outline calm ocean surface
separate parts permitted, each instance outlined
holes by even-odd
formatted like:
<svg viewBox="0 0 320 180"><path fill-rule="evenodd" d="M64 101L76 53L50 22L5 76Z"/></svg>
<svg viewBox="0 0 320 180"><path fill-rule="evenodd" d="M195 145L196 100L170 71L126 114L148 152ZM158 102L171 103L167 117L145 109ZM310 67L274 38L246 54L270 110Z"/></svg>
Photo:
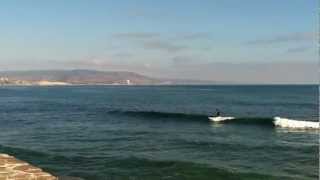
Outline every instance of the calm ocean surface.
<svg viewBox="0 0 320 180"><path fill-rule="evenodd" d="M69 86L65 87L0 87L0 152L10 154L34 164L58 176L66 175L91 180L118 179L239 179L318 179L318 130L296 130L273 127L273 116L277 116L294 119L314 121L318 119L318 86ZM234 116L239 119L220 124L209 122L207 117L215 112L216 107L220 109L225 116Z"/></svg>

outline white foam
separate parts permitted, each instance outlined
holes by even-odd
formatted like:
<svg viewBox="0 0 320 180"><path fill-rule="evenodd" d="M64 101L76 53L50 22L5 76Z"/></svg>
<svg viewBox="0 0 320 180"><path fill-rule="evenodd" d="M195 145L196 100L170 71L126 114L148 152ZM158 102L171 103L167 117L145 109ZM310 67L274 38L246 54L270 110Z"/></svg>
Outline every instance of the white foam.
<svg viewBox="0 0 320 180"><path fill-rule="evenodd" d="M219 122L229 120L236 119L233 117L223 117L219 116L217 117L208 117L211 121L215 122Z"/></svg>
<svg viewBox="0 0 320 180"><path fill-rule="evenodd" d="M275 117L274 117L274 122L275 126L277 126L285 128L305 129L319 129L319 122L304 121L288 119L287 118Z"/></svg>

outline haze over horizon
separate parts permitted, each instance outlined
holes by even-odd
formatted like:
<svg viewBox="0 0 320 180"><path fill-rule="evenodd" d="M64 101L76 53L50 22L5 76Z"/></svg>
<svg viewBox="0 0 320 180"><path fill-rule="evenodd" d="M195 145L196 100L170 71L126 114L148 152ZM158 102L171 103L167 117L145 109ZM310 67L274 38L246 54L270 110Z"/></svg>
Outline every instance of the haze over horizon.
<svg viewBox="0 0 320 180"><path fill-rule="evenodd" d="M221 81L261 83L318 83L317 14L318 1L281 0L259 1L248 0L244 1L225 0L181 1L152 1L142 0L138 1L124 0L120 1L102 0L39 1L13 1L3 1L0 7L0 71L15 70L68 69L90 69L106 71L130 71L153 77Z"/></svg>

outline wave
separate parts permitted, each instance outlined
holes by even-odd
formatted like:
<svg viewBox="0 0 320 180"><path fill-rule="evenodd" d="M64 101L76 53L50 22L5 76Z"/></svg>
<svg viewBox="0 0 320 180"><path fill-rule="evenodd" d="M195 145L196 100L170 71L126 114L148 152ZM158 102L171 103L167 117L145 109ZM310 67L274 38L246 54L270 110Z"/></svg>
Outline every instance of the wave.
<svg viewBox="0 0 320 180"><path fill-rule="evenodd" d="M303 130L310 129L319 129L319 122L311 121L296 120L285 118L277 117L273 117L275 118L240 118L228 119L224 121L220 121L219 123L223 123L242 124L262 125L267 126L278 127L292 129L299 129Z"/></svg>
<svg viewBox="0 0 320 180"><path fill-rule="evenodd" d="M133 117L152 118L165 118L185 120L187 120L208 121L208 117L211 117L208 115L201 114L181 113L170 112L152 111L134 111L128 110L130 111L113 110L115 111L108 111L109 114L118 115L124 115ZM268 124L272 125L273 123L272 124L273 119L271 118L257 117L251 118L253 117L242 117L244 118L239 118L229 119L222 122L224 123L228 123L249 124Z"/></svg>
<svg viewBox="0 0 320 180"><path fill-rule="evenodd" d="M117 168L111 169L112 174L118 174L123 177L124 172L128 170L133 171L129 174L134 174L133 178L134 177L138 179L209 179L240 180L254 180L259 179L263 180L284 179L288 180L293 178L286 176L275 176L268 174L264 174L256 172L242 172L238 169L229 168L225 167L213 167L209 165L200 163L194 162L175 160L166 160L151 158L131 157L127 157L114 161L108 162L108 166L116 166Z"/></svg>
<svg viewBox="0 0 320 180"><path fill-rule="evenodd" d="M234 117L236 118L219 121L219 123L228 124L235 124L252 125L256 125L268 127L277 127L301 129L319 129L319 122L307 121L303 121L284 118L276 117L273 118L269 117ZM169 112L153 111L140 111L115 110L107 112L110 114L117 115L124 115L128 116L135 117L158 119L162 119L166 118L176 120L185 120L204 121L208 121L208 115L200 114L194 114Z"/></svg>
<svg viewBox="0 0 320 180"><path fill-rule="evenodd" d="M273 121L273 119L272 118L268 118L260 117L254 118L248 117L250 118L235 118L230 120L222 121L223 123L238 124L251 125L249 124L253 125L270 126L274 126Z"/></svg>
<svg viewBox="0 0 320 180"><path fill-rule="evenodd" d="M228 123L233 124L243 124L260 125L274 127L278 127L292 129L299 129L303 130L312 129L319 129L319 122L311 121L296 120L278 117L273 117L275 118L239 118L229 119L222 121L217 121L220 123L224 123L224 124Z"/></svg>
<svg viewBox="0 0 320 180"><path fill-rule="evenodd" d="M296 120L284 118L278 117L274 117L274 125L280 127L286 128L303 129L319 129L319 122L305 121Z"/></svg>
<svg viewBox="0 0 320 180"><path fill-rule="evenodd" d="M57 155L19 148L4 146L0 145L0 150L5 153L9 154L38 166L45 169L47 171L60 177L71 176L77 176L78 179L95 180L106 179L178 179L214 179L237 180L247 180L264 179L268 180L279 179L293 179L286 176L277 177L269 174L263 174L255 172L244 172L232 169L219 167L213 167L209 165L195 162L183 161L172 159L159 159L131 156L116 157L96 156L92 157L88 156L77 156Z"/></svg>
<svg viewBox="0 0 320 180"><path fill-rule="evenodd" d="M110 111L107 113L112 114L127 115L129 116L154 118L170 118L187 119L191 119L206 120L208 116L207 115L195 114L181 113L169 112L151 111L130 111L113 110L115 111Z"/></svg>
<svg viewBox="0 0 320 180"><path fill-rule="evenodd" d="M178 119L191 120L204 121L208 121L208 119L209 115L200 114L178 113L170 112L150 111L134 111L128 110L130 111L113 110L115 111L110 111L107 113L117 115L123 115L135 117L150 118L165 118ZM273 125L273 119L271 118L257 117L251 118L253 117L244 117L242 118L236 118L223 121L223 123L247 124L254 124L269 125Z"/></svg>

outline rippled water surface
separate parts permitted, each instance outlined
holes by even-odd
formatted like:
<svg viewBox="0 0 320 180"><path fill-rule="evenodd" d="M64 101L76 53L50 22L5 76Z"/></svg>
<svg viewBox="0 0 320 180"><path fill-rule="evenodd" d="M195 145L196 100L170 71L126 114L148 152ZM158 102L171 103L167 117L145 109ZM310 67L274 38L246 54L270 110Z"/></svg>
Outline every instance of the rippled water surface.
<svg viewBox="0 0 320 180"><path fill-rule="evenodd" d="M312 86L125 86L67 86L65 87L0 87L0 152L8 153L41 167L58 176L66 175L91 180L111 178L164 179L318 179L318 130L297 130L274 127L272 117L277 116L301 120L314 121L318 119L318 86ZM223 115L236 117L236 119L225 123L215 123L209 122L207 117L213 113L217 107L221 109Z"/></svg>

